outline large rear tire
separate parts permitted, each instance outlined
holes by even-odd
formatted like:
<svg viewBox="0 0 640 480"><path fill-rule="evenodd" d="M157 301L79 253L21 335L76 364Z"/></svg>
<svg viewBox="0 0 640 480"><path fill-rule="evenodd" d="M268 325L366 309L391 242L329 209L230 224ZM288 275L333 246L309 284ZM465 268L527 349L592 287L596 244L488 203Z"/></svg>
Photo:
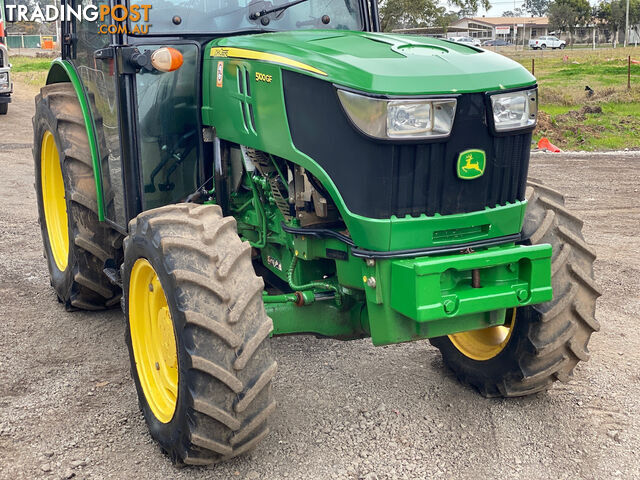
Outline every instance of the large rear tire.
<svg viewBox="0 0 640 480"><path fill-rule="evenodd" d="M140 405L151 433L174 462L195 465L203 465L239 455L251 449L269 433L267 420L275 408L270 385L277 369L270 348L271 319L266 315L262 300L263 282L253 271L249 243L243 243L237 234L235 218L222 216L221 208L215 205L178 204L147 211L130 222L130 234L125 240L125 259L122 270L124 298L123 308L127 317L126 338L131 360L131 372L135 382Z"/></svg>
<svg viewBox="0 0 640 480"><path fill-rule="evenodd" d="M577 362L589 360L587 345L592 333L600 328L595 316L596 299L600 294L593 280L593 263L596 257L592 248L586 244L581 233L582 221L566 210L562 194L535 182L529 182L527 193L528 206L523 231L531 244L550 243L553 249L552 266L552 282L554 297L550 302L518 308L514 317L508 316L506 327L496 327L431 339L431 343L441 351L444 363L453 371L461 382L474 386L483 396L493 397L498 396L511 397L531 394L545 390L556 380L569 381Z"/></svg>
<svg viewBox="0 0 640 480"><path fill-rule="evenodd" d="M50 273L51 281L59 299L68 310L80 309L97 310L117 305L121 296L120 289L112 284L103 272L106 261L111 260L118 265L121 261L122 235L97 218L97 196L91 154L82 113L74 88L68 82L44 86L36 99L36 112L33 120L34 136L35 185L45 255Z"/></svg>

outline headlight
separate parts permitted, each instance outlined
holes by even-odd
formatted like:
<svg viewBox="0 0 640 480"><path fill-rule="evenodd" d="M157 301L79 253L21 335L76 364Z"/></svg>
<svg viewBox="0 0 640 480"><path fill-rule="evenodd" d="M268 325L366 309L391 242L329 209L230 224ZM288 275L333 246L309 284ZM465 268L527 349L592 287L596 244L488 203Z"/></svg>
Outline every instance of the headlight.
<svg viewBox="0 0 640 480"><path fill-rule="evenodd" d="M8 83L8 73L6 72L2 72L4 73L0 73L0 83Z"/></svg>
<svg viewBox="0 0 640 480"><path fill-rule="evenodd" d="M452 98L438 99L393 100L374 98L338 89L338 95L344 109L354 124L364 133L373 137L385 139L399 139L436 138L448 136L451 131L455 115L457 100Z"/></svg>
<svg viewBox="0 0 640 480"><path fill-rule="evenodd" d="M494 123L496 131L502 132L534 126L536 122L538 106L537 89L519 91L492 95L491 99Z"/></svg>

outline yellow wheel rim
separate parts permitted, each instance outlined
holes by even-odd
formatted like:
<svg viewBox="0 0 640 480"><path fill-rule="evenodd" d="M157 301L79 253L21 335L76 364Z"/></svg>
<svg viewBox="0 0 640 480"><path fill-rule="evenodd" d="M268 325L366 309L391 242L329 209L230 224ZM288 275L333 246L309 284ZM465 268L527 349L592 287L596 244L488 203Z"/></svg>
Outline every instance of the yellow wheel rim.
<svg viewBox="0 0 640 480"><path fill-rule="evenodd" d="M164 291L155 271L147 259L140 258L135 263L130 276L129 297L129 319L132 344L138 377L148 404L155 417L162 423L169 423L173 417L176 408L178 392L178 370L177 351L173 324Z"/></svg>
<svg viewBox="0 0 640 480"><path fill-rule="evenodd" d="M67 270L69 247L68 222L64 184L59 156L54 137L50 131L46 131L43 136L41 147L41 174L42 200L50 248L57 268L61 271Z"/></svg>
<svg viewBox="0 0 640 480"><path fill-rule="evenodd" d="M470 331L449 335L449 338L454 346L464 355L474 360L481 361L485 361L495 357L505 348L508 343L515 325L516 309L513 309L512 313L503 326L488 327L488 328Z"/></svg>

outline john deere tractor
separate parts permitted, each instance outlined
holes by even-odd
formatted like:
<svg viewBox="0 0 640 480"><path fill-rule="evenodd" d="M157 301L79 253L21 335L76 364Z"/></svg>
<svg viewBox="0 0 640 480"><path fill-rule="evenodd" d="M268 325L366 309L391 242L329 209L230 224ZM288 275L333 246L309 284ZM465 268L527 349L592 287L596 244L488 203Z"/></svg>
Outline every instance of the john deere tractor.
<svg viewBox="0 0 640 480"><path fill-rule="evenodd" d="M576 364L589 358L587 343L598 325L594 315L598 290L593 279L594 250L581 237L582 221L565 208L562 194L527 178L532 132L536 123L538 92L535 78L515 62L491 52L438 39L381 33L375 0L253 0L157 1L144 15L133 15L136 4L123 3L115 15L91 21L63 21L61 58L55 60L36 102L34 150L37 195L45 253L58 301L68 310L96 310L122 305L132 375L150 433L176 463L205 465L249 451L269 434L268 421L276 407L271 385L278 367L269 341L274 335L307 334L346 340L370 337L375 346L429 339L458 378L486 396L514 397L544 391L556 380L568 381Z"/></svg>

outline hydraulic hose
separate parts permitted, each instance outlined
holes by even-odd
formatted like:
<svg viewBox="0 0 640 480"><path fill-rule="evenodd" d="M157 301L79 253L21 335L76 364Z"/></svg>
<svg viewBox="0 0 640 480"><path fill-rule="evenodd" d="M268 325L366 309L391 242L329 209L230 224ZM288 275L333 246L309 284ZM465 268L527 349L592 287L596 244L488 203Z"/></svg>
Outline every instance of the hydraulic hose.
<svg viewBox="0 0 640 480"><path fill-rule="evenodd" d="M338 295L340 294L337 287L327 282L322 282L318 281L310 282L306 284L299 285L294 283L293 278L294 272L298 262L298 257L294 256L290 266L288 270L288 274L287 279L290 287L295 291L300 291L307 290L315 288L317 289L334 291Z"/></svg>

